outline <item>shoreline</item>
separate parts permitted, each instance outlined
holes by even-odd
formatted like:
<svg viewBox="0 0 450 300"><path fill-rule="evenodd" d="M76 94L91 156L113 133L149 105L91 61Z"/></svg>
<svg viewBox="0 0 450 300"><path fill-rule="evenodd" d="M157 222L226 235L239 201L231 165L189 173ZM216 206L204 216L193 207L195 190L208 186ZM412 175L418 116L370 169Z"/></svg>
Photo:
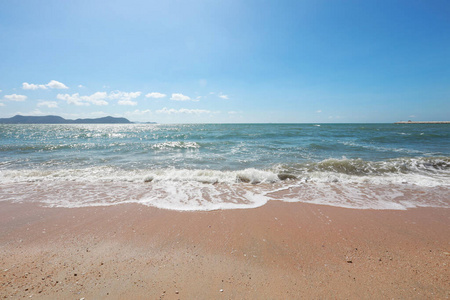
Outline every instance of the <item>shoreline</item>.
<svg viewBox="0 0 450 300"><path fill-rule="evenodd" d="M122 299L127 298L142 299L283 298L287 299L310 298L450 298L449 266L450 262L450 209L440 208L415 208L404 211L348 209L321 205L272 201L261 207L243 210L221 210L205 212L183 212L166 210L135 204L126 204L104 207L64 208L46 208L34 203L12 203L3 200L0 204L1 298L33 297L38 299L71 298Z"/></svg>

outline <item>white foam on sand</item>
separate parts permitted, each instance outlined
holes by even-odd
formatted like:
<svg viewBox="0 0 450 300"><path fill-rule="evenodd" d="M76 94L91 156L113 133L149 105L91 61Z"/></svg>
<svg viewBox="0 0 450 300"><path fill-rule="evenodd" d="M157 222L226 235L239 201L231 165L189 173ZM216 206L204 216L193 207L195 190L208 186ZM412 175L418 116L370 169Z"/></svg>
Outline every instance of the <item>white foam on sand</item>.
<svg viewBox="0 0 450 300"><path fill-rule="evenodd" d="M240 182L226 183L174 180L157 180L150 182L88 182L66 181L51 181L8 183L1 184L0 193L0 201L27 202L39 202L51 207L69 207L104 206L128 203L136 203L164 209L183 211L206 211L224 209L247 209L261 206L271 201L299 202L326 205L356 209L388 209L401 210L417 207L437 207L450 208L449 189L445 187L437 187L425 188L408 184L375 185L371 184L328 182L307 182L298 180L258 183Z"/></svg>
<svg viewBox="0 0 450 300"><path fill-rule="evenodd" d="M270 201L302 202L358 209L405 209L417 207L450 207L450 182L447 169L433 167L436 171L430 172L423 167L424 162L407 161L409 165L405 167L401 165L402 161L395 161L388 166L378 163L375 170L395 170L378 174L371 171L372 165L362 161L341 159L343 160L325 160L317 164L315 168L297 177L283 173L279 165L270 170L247 169L234 171L174 169L174 168L149 170L141 169L127 170L109 167L95 167L80 169L68 169L52 170L46 169L0 170L0 201L30 202L41 202L48 206L71 207L114 205L125 203L137 203L167 209L186 211L204 211L222 209L242 209L259 207ZM358 176L358 168L365 170L367 174ZM412 172L401 172L406 168L410 169L417 168ZM404 168L397 172L395 168Z"/></svg>

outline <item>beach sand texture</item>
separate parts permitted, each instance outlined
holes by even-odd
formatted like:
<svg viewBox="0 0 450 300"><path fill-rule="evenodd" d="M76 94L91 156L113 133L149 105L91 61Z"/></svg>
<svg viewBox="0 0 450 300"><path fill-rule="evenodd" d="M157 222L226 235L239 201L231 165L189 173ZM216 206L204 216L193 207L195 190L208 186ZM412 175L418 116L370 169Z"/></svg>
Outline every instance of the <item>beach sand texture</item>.
<svg viewBox="0 0 450 300"><path fill-rule="evenodd" d="M0 298L67 299L332 299L445 299L450 297L450 215L448 209L418 208L404 211L358 210L300 203L288 203L273 201L259 208L240 210L224 210L205 212L182 212L159 209L136 204L127 204L104 207L66 208L47 208L31 203L0 202Z"/></svg>

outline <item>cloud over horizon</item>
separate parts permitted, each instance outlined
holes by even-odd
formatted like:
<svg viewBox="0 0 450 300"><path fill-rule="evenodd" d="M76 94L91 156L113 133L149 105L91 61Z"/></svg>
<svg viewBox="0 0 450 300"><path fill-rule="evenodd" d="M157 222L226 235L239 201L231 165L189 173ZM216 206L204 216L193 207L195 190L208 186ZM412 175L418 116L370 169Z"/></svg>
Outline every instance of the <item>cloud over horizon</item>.
<svg viewBox="0 0 450 300"><path fill-rule="evenodd" d="M168 95L161 93L156 92L152 92L145 95L146 98L156 98L154 99L163 98L167 96Z"/></svg>
<svg viewBox="0 0 450 300"><path fill-rule="evenodd" d="M188 101L192 99L188 96L184 95L180 93L172 93L172 95L170 99L170 100L179 101Z"/></svg>
<svg viewBox="0 0 450 300"><path fill-rule="evenodd" d="M56 97L57 99L66 101L69 104L73 104L79 106L88 106L92 104L101 106L102 105L108 105L108 103L105 99L107 98L107 93L105 92L97 92L89 96L81 96L77 93L71 95L67 94L58 94Z"/></svg>
<svg viewBox="0 0 450 300"><path fill-rule="evenodd" d="M5 95L4 98L6 100L20 102L25 101L28 97L24 95L12 94L10 95Z"/></svg>
<svg viewBox="0 0 450 300"><path fill-rule="evenodd" d="M141 91L135 92L128 92L114 91L109 94L108 98L114 100L118 100L118 104L120 105L124 105L135 106L138 104L136 101L132 101L132 99L135 99L141 95Z"/></svg>
<svg viewBox="0 0 450 300"><path fill-rule="evenodd" d="M137 105L137 102L131 100L135 99L141 95L141 92L130 92L114 91L110 93L104 92L97 92L89 96L81 96L77 93L71 95L67 94L58 94L56 97L57 99L66 101L69 104L73 104L79 106L88 106L92 104L100 106L109 104L106 100L118 100L118 105L126 105L133 106Z"/></svg>
<svg viewBox="0 0 450 300"><path fill-rule="evenodd" d="M140 116L148 114L151 114L151 110L149 109L143 110L135 109L137 110L125 112L125 115L128 116Z"/></svg>
<svg viewBox="0 0 450 300"><path fill-rule="evenodd" d="M202 109L190 109L182 108L177 110L172 108L170 109L169 109L165 107L164 108L156 111L157 114L200 114L205 114L212 113L211 111Z"/></svg>
<svg viewBox="0 0 450 300"><path fill-rule="evenodd" d="M37 104L38 108L39 107L45 106L49 108L57 108L58 106L57 102L53 101L42 101Z"/></svg>
<svg viewBox="0 0 450 300"><path fill-rule="evenodd" d="M22 87L23 89L28 90L47 89L49 88L54 89L68 89L68 87L64 84L55 80L51 80L50 82L44 85L45 84L30 84L26 82L23 82Z"/></svg>

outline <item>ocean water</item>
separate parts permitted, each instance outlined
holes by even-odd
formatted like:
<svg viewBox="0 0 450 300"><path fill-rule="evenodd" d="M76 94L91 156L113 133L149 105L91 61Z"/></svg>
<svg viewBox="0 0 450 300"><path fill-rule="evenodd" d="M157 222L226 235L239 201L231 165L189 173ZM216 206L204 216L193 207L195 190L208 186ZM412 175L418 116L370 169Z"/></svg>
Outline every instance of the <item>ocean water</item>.
<svg viewBox="0 0 450 300"><path fill-rule="evenodd" d="M100 125L0 125L0 201L35 202L57 207L77 207L136 203L168 209L185 210L245 209L261 206L270 201L303 202L359 209L404 209L418 207L450 207L450 125L446 124L201 124L167 125L152 124Z"/></svg>

